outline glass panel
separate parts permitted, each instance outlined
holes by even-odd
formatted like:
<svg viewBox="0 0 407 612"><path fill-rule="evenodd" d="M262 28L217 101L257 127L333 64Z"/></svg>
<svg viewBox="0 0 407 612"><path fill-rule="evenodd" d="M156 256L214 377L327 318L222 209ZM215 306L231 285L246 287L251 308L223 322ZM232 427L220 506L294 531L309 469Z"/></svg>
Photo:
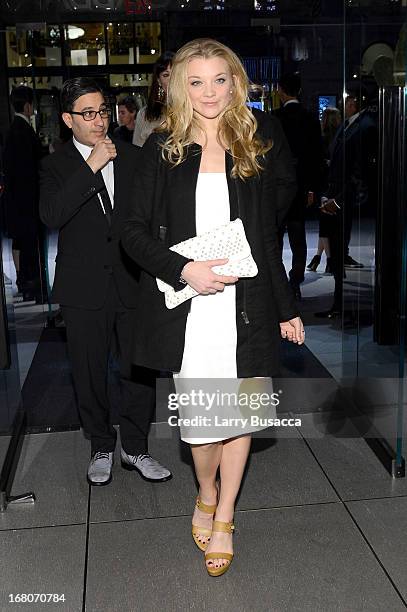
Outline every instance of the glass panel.
<svg viewBox="0 0 407 612"><path fill-rule="evenodd" d="M152 81L152 73L140 73L138 74L110 74L109 78L110 80L110 85L113 87L119 87L127 89L136 87L147 88L151 85Z"/></svg>
<svg viewBox="0 0 407 612"><path fill-rule="evenodd" d="M61 60L62 56L61 51L61 34L59 25L47 25L43 31L35 31L33 34L33 53L35 66L43 66L50 67L61 66Z"/></svg>
<svg viewBox="0 0 407 612"><path fill-rule="evenodd" d="M134 64L134 25L131 23L114 23L110 26L110 22L107 27L108 37L109 59L109 64Z"/></svg>
<svg viewBox="0 0 407 612"><path fill-rule="evenodd" d="M376 5L373 10L360 12L347 3L346 28L345 95L345 110L351 122L345 131L343 190L345 195L344 209L345 221L343 229L344 249L343 320L343 366L344 382L351 390L357 407L369 419L370 437L381 438L401 460L403 428L406 424L405 336L404 321L406 297L405 256L403 249L406 239L405 179L407 170L405 152L405 133L406 23L399 7L390 8Z"/></svg>
<svg viewBox="0 0 407 612"><path fill-rule="evenodd" d="M11 251L11 241L4 232L5 228L4 208L1 194L0 196L1 208L2 212L0 242L0 272L2 276L2 296L4 301L1 305L2 310L0 336L0 349L2 358L0 365L0 436L11 434L11 428L20 400L20 378L15 325L15 316L13 300L13 293L15 293L15 285L13 281L15 277ZM7 448L8 438L0 438L0 471ZM4 358L8 352L8 358Z"/></svg>
<svg viewBox="0 0 407 612"><path fill-rule="evenodd" d="M106 55L104 23L77 23L70 25L64 26L66 46L66 64L71 65L79 66L82 65L106 65Z"/></svg>
<svg viewBox="0 0 407 612"><path fill-rule="evenodd" d="M154 63L159 55L161 55L161 30L160 23L154 22L142 22L135 24L136 34L135 63Z"/></svg>
<svg viewBox="0 0 407 612"><path fill-rule="evenodd" d="M42 145L47 151L52 152L60 141L61 122L60 115L59 94L62 87L63 78L59 76L49 77L35 77L35 82L37 105L37 123L38 133Z"/></svg>
<svg viewBox="0 0 407 612"><path fill-rule="evenodd" d="M8 27L6 31L7 62L9 67L26 67L31 66L31 56L29 32L25 31L19 31L15 28L10 28Z"/></svg>

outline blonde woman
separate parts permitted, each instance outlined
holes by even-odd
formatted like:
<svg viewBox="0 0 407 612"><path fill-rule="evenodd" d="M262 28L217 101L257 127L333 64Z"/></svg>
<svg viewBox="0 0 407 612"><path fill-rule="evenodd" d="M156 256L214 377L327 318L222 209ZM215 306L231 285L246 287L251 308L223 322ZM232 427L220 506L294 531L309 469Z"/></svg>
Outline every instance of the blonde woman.
<svg viewBox="0 0 407 612"><path fill-rule="evenodd" d="M133 361L146 367L174 371L176 385L184 379L243 379L255 377L271 377L277 373L279 336L300 344L304 342L304 330L296 309L282 262L276 234L274 201L276 182L270 162L272 146L279 150L280 142L266 143L256 131L256 120L246 105L248 80L240 60L229 48L214 40L198 39L185 44L175 55L168 93L168 115L163 131L150 137L141 151L133 215L128 222L122 238L125 249L144 271L141 275L137 333ZM223 574L230 566L233 556L233 519L235 503L250 449L250 427L242 434L226 437L220 433L202 438L181 427L181 438L190 444L199 488L199 493L192 521L194 542L204 551L207 571L212 576ZM256 277L243 279L215 274L213 267L227 260L192 261L168 249L171 245L223 225L237 217L241 218L258 270ZM165 307L163 294L158 291L155 276L178 289L190 284L200 295L170 310ZM220 484L215 482L219 470Z"/></svg>

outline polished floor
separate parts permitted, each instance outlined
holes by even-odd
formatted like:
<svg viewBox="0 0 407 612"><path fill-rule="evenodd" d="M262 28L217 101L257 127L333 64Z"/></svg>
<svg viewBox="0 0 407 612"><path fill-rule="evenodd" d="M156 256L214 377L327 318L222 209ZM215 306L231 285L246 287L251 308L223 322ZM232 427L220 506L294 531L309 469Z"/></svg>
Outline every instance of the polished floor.
<svg viewBox="0 0 407 612"><path fill-rule="evenodd" d="M292 400L286 410L301 417L301 426L288 431L279 427L268 437L256 436L235 514L235 559L229 572L219 579L207 576L202 555L195 546L189 532L196 489L188 446L179 441L177 432L169 426L160 410L150 434L150 452L173 471L173 480L154 485L121 468L117 450L112 482L108 487L90 488L85 480L90 447L79 431L26 435L12 493L16 495L32 490L36 496L35 504L10 505L0 516L0 611L25 610L83 612L142 612L198 610L228 612L398 612L407 608L407 479L392 479L347 418L347 406L335 403L335 409L304 400L301 381L293 381ZM307 273L301 306L307 325L307 345L334 378L324 384L336 385L356 363L366 380L372 381L380 370L388 377L388 388L363 388L365 404L377 403L384 428L395 424L393 376L397 355L391 347L375 347L369 325L360 330L356 342L353 330L343 333L338 324L316 321L313 311L329 305L332 278L321 273ZM15 305L15 311L21 378L27 373L46 314L40 306ZM373 249L368 234L365 241L354 246L353 256L365 264L363 271L350 273L348 283L363 282L367 292L371 286ZM65 600L58 603L11 603L11 594L45 593L63 595ZM314 225L309 228L309 257L313 254L317 236ZM7 448L8 437L0 437L0 464ZM288 247L283 254L288 268Z"/></svg>
<svg viewBox="0 0 407 612"><path fill-rule="evenodd" d="M84 480L89 449L80 432L27 435L13 491L15 495L32 489L38 498L34 505L10 506L0 517L1 610L53 610L105 612L140 612L200 610L275 612L362 612L405 611L407 598L407 480L392 480L362 440L323 435L320 423L314 424L314 414L302 414L303 426L289 437L278 434L269 439L256 438L236 511L235 559L228 574L216 579L207 576L203 560L190 535L191 514L196 490L188 450L166 424L154 425L150 440L150 451L173 470L173 480L159 484L146 483L138 475L121 469L117 454L112 484L100 489L90 488ZM64 593L65 603L26 606L8 603L10 593Z"/></svg>

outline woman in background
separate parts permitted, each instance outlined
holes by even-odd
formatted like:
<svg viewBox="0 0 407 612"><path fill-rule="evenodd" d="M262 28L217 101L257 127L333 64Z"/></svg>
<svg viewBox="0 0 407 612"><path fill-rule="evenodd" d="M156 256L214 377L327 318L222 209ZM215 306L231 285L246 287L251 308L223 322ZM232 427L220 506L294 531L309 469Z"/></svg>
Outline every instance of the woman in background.
<svg viewBox="0 0 407 612"><path fill-rule="evenodd" d="M171 52L167 52L160 56L154 66L153 75L153 79L148 98L147 105L139 110L137 115L135 125L133 136L133 144L142 147L144 143L152 132L163 123L165 116L168 84L171 72L172 60L175 54Z"/></svg>

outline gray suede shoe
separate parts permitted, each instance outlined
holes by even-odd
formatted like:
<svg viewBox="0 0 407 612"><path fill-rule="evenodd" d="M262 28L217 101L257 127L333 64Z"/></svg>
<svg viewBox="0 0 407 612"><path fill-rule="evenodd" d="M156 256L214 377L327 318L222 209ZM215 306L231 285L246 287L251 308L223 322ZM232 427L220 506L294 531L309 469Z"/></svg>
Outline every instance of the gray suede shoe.
<svg viewBox="0 0 407 612"><path fill-rule="evenodd" d="M113 452L107 452L97 451L92 457L88 468L87 479L89 484L95 486L103 486L107 485L111 482L112 478Z"/></svg>
<svg viewBox="0 0 407 612"><path fill-rule="evenodd" d="M127 454L122 448L121 451L121 465L126 470L137 470L144 479L151 482L163 482L172 478L171 472L148 454L132 455Z"/></svg>

